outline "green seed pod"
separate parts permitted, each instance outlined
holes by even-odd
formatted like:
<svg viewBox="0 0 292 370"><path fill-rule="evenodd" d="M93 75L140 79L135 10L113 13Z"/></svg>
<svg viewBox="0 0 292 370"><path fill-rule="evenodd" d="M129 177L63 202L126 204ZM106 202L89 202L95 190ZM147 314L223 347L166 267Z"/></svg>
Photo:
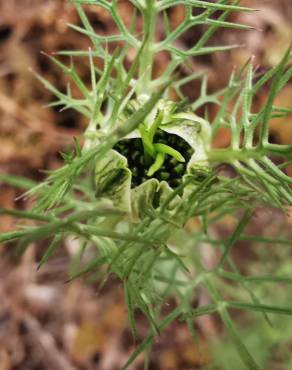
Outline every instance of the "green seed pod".
<svg viewBox="0 0 292 370"><path fill-rule="evenodd" d="M181 174L182 173L184 169L184 165L180 163L181 164L176 165L176 168L175 166L174 170L177 174Z"/></svg>
<svg viewBox="0 0 292 370"><path fill-rule="evenodd" d="M161 180L165 180L166 181L170 178L170 174L167 172L160 172L160 175L159 173Z"/></svg>

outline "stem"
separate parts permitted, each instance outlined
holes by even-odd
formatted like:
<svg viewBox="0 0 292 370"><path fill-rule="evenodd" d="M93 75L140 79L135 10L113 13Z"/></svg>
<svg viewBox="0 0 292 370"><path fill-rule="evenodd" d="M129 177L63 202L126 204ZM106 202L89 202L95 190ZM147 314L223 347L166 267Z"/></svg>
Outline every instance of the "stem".
<svg viewBox="0 0 292 370"><path fill-rule="evenodd" d="M239 149L226 148L222 149L211 149L207 154L209 162L227 163L231 164L235 162L236 161L244 161L250 158L259 159L263 158L264 152L261 148L261 150L255 148L246 150L247 149Z"/></svg>
<svg viewBox="0 0 292 370"><path fill-rule="evenodd" d="M292 145L285 145L267 144L263 147L253 147L248 149L242 148L233 148L213 149L209 150L207 154L209 162L227 163L231 164L237 161L245 161L249 159L262 159L266 156L276 155L282 157L286 157L290 158L292 154Z"/></svg>
<svg viewBox="0 0 292 370"><path fill-rule="evenodd" d="M139 72L139 85L137 89L139 95L142 94L150 94L150 85L152 77L153 63L154 59L154 55L153 44L154 46L156 28L157 12L156 0L146 0L145 3L145 7L143 10L143 15L144 33L146 40L145 44L140 60L141 60Z"/></svg>

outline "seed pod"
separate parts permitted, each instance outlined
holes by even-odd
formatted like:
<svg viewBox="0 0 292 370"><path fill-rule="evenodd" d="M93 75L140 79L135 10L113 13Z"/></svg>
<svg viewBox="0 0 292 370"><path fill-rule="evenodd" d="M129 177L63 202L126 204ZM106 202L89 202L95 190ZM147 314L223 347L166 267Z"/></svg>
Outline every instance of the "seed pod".
<svg viewBox="0 0 292 370"><path fill-rule="evenodd" d="M180 164L177 165L174 169L175 173L180 174L184 171L184 167L185 167L184 165L180 163Z"/></svg>
<svg viewBox="0 0 292 370"><path fill-rule="evenodd" d="M166 172L160 172L160 173L159 175L161 180L165 180L165 181L169 180L170 177L170 173Z"/></svg>

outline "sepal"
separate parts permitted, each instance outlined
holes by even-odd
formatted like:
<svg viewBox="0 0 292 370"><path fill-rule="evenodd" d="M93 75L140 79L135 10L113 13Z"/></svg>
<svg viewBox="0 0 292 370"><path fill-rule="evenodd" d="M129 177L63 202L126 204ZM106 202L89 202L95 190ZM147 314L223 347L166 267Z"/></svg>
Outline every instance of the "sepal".
<svg viewBox="0 0 292 370"><path fill-rule="evenodd" d="M96 197L102 197L111 199L116 207L127 213L131 213L131 183L132 175L130 170L128 167L127 159L115 150L111 150L103 159L97 162L95 170Z"/></svg>

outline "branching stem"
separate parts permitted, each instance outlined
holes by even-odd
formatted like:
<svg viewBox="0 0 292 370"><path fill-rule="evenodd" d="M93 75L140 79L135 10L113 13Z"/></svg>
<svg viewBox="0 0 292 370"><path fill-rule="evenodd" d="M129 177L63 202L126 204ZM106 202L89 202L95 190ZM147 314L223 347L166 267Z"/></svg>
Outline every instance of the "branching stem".
<svg viewBox="0 0 292 370"><path fill-rule="evenodd" d="M157 11L156 0L148 0L145 2L145 6L143 10L144 34L145 39L146 39L144 48L141 56L141 60L139 72L139 82L137 90L139 94L150 94L150 83L152 79L152 71L153 67L154 55L153 45L155 42L156 27L157 15Z"/></svg>

